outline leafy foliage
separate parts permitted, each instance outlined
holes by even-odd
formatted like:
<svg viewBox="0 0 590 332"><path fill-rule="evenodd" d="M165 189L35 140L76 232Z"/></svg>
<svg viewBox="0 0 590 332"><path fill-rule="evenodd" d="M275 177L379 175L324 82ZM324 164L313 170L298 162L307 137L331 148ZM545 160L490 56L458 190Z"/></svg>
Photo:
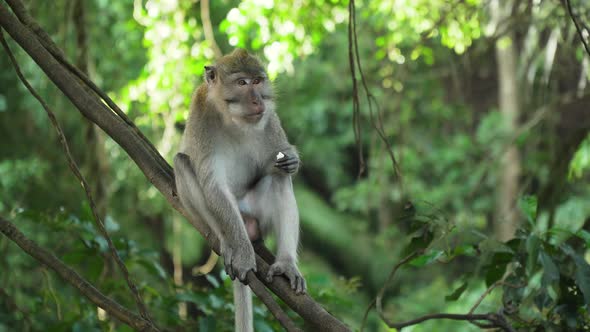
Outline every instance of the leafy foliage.
<svg viewBox="0 0 590 332"><path fill-rule="evenodd" d="M359 174L358 148L352 127L352 85L348 59L347 0L297 1L209 1L213 38L223 53L240 46L254 51L266 61L277 92L277 110L288 135L302 155L303 166L295 185L301 214L303 245L300 262L312 296L354 329L360 328L362 315L396 263L414 251L421 254L399 270L384 296L384 314L398 322L432 312L502 312L518 331L589 331L590 298L590 142L584 105L588 105L588 59L560 2L513 2L511 17L495 26L491 20L488 1L357 1L357 34L365 81L379 107L371 114L361 93L361 146L368 166L365 173ZM27 77L56 111L73 151L91 185L106 178L107 190L97 195L106 204L105 224L158 325L174 330L232 331L233 307L228 279L219 265L207 276L192 275L192 268L206 261L209 251L195 230L175 213L115 143L108 138L98 145L108 166L95 171L88 156L91 143L86 124L23 52L11 43ZM175 152L194 88L202 82L203 66L215 61L210 41L205 36L199 1L121 1L85 0L90 77L111 94L169 161ZM128 308L135 308L131 295L109 256L104 238L96 231L82 190L69 172L53 130L36 101L21 88L5 56L0 58L0 213L13 221L23 232L79 272L105 294ZM45 267L39 265L5 237L0 238L0 332L13 330L76 331L130 331L129 327L114 321ZM512 144L520 153L519 201L513 203L518 210L519 231L511 241L496 241L490 225L503 220L496 210L505 150ZM516 78L522 103L521 126L510 132L497 105L498 79L494 42L516 44L518 51ZM72 15L72 1L61 0L30 5L32 14L73 60L79 52ZM430 321L414 326L413 331L475 331L479 328L462 322ZM281 328L260 302L254 304L256 331L275 331ZM387 148L373 127L377 119L402 168L403 186L394 176ZM590 23L590 5L583 1L571 1L579 18ZM367 319L367 331L389 331L373 310ZM290 310L289 315L302 327L304 323Z"/></svg>

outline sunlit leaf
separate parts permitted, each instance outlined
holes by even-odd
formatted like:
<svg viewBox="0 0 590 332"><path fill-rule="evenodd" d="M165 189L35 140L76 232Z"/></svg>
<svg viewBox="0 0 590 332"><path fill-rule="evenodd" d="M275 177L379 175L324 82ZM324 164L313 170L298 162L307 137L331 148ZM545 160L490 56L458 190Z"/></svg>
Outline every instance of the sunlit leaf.
<svg viewBox="0 0 590 332"><path fill-rule="evenodd" d="M417 267L421 267L430 264L434 262L444 254L444 252L440 250L434 250L430 252L417 257L409 262L410 265Z"/></svg>

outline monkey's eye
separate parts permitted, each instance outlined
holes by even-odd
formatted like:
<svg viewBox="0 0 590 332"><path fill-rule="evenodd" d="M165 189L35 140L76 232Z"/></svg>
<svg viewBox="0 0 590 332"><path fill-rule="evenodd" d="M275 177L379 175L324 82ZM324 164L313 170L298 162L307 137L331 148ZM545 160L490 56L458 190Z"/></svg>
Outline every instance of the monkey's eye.
<svg viewBox="0 0 590 332"><path fill-rule="evenodd" d="M247 82L243 79L239 79L237 83L242 86L247 84Z"/></svg>
<svg viewBox="0 0 590 332"><path fill-rule="evenodd" d="M261 83L262 80L260 78L256 78L251 82L256 85L257 84Z"/></svg>

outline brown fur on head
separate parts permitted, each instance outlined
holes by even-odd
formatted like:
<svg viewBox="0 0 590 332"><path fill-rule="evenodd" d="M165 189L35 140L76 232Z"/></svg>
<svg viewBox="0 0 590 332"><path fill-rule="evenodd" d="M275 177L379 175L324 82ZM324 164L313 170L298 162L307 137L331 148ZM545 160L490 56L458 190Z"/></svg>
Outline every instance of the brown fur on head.
<svg viewBox="0 0 590 332"><path fill-rule="evenodd" d="M259 59L245 50L238 48L231 53L222 57L217 60L214 66L205 66L205 75L206 81L210 83L219 77L223 81L229 75L239 72L245 73L253 76L257 75L266 77L266 71Z"/></svg>
<svg viewBox="0 0 590 332"><path fill-rule="evenodd" d="M223 56L216 63L216 68L223 74L228 75L237 72L244 72L250 74L256 75L257 74L266 73L264 67L258 58L248 53L246 50L237 48L231 54Z"/></svg>

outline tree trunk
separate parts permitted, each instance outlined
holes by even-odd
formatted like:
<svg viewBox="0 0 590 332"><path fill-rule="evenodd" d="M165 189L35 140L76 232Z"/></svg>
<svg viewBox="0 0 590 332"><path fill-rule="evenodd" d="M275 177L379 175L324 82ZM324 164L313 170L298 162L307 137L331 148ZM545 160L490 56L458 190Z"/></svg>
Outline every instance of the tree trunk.
<svg viewBox="0 0 590 332"><path fill-rule="evenodd" d="M86 171L88 177L93 179L92 192L99 215L103 220L106 216L106 210L108 199L108 183L109 165L105 150L105 139L104 135L98 127L90 121L86 121L85 136L85 141L87 145L85 152L84 164ZM89 71L88 38L86 28L86 12L84 0L75 0L72 15L76 36L76 52L75 61L78 68L90 78Z"/></svg>
<svg viewBox="0 0 590 332"><path fill-rule="evenodd" d="M500 182L497 189L496 206L496 213L493 226L495 236L498 240L505 241L513 237L518 226L519 217L516 205L519 187L520 161L519 153L515 145L511 145L506 150L501 159L500 170ZM495 47L498 72L499 109L502 115L507 133L515 132L520 112L517 77L517 52L513 33L509 32L497 41ZM490 4L491 15L496 27L509 16L512 5L511 1L501 2L497 0L493 0Z"/></svg>

